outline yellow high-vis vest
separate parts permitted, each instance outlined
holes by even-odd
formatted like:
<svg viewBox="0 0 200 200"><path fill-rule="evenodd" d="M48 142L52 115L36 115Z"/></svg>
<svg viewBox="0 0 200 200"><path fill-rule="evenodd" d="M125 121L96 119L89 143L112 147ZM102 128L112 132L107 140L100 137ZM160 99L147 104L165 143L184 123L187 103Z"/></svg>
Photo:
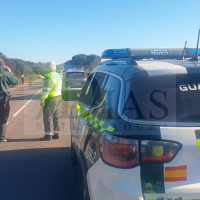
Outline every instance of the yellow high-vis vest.
<svg viewBox="0 0 200 200"><path fill-rule="evenodd" d="M62 79L60 75L56 72L52 72L48 73L45 77L45 78L43 82L43 92L41 98L43 100L47 99L49 97L54 97L59 96L61 95L62 83Z"/></svg>

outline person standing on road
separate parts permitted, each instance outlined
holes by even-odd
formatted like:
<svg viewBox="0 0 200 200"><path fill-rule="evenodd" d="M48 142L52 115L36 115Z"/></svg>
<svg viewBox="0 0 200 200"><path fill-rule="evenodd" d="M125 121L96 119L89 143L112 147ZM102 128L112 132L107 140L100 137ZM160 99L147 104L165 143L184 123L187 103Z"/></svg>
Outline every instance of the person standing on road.
<svg viewBox="0 0 200 200"><path fill-rule="evenodd" d="M18 78L14 75L9 67L5 65L4 59L0 58L0 143L5 142L7 142L6 135L7 120L8 120L10 109L9 100L11 95L10 94L9 86L18 84Z"/></svg>
<svg viewBox="0 0 200 200"><path fill-rule="evenodd" d="M52 62L48 62L50 63L47 63L48 69L49 72L46 75L43 81L43 92L41 97L41 101L40 105L43 109L43 120L44 124L45 136L39 140L43 141L49 141L53 139L59 139L60 131L60 120L61 112L62 100L61 96L62 80L61 76L56 72L56 63ZM54 134L55 135L52 134L51 129L52 120L53 120Z"/></svg>
<svg viewBox="0 0 200 200"><path fill-rule="evenodd" d="M22 84L24 84L24 74L21 75L22 80Z"/></svg>

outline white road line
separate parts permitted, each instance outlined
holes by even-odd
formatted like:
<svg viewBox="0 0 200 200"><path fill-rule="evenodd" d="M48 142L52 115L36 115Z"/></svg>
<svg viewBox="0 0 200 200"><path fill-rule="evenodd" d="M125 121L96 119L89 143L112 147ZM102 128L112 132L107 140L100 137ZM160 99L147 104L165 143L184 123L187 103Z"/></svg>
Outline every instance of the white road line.
<svg viewBox="0 0 200 200"><path fill-rule="evenodd" d="M42 89L40 89L31 99L18 110L13 116L14 117L15 117L28 105L34 98Z"/></svg>

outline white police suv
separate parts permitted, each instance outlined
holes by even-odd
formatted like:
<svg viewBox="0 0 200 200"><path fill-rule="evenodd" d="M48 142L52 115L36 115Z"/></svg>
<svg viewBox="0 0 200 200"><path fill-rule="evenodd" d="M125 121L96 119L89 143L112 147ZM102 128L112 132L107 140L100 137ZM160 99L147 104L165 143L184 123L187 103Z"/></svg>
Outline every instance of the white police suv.
<svg viewBox="0 0 200 200"><path fill-rule="evenodd" d="M71 109L71 138L72 142L71 157L73 161L78 160L82 170L84 187L83 192L84 200L182 200L200 200L200 65L198 61L182 60L182 56L189 58L199 54L200 52L195 53L195 49L114 49L103 51L102 58L112 59L104 62L94 69L88 78L82 90L80 98Z"/></svg>

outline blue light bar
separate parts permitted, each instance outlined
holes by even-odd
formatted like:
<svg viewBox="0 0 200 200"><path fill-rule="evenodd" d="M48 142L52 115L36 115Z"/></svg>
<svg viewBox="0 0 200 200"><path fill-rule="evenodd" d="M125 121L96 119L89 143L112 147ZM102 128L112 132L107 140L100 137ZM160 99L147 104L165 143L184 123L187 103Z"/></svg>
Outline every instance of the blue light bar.
<svg viewBox="0 0 200 200"><path fill-rule="evenodd" d="M103 52L101 57L104 58L116 58L121 57L119 58L124 57L130 57L130 49L126 48L128 49L110 49L106 50Z"/></svg>
<svg viewBox="0 0 200 200"><path fill-rule="evenodd" d="M83 71L82 68L65 68L67 72L68 71Z"/></svg>
<svg viewBox="0 0 200 200"><path fill-rule="evenodd" d="M147 59L152 59L150 58L157 59L183 59L183 51L184 53L184 58L189 58L193 57L196 53L196 48L187 48L186 47L185 52L183 48L155 48L149 49L151 48L141 49L132 49L126 48L128 49L110 49L106 50L103 52L101 57L104 59L124 58L132 58L136 60ZM200 48L198 51L198 55L200 55Z"/></svg>
<svg viewBox="0 0 200 200"><path fill-rule="evenodd" d="M191 55L195 55L196 53L196 48L188 48L189 52ZM200 56L200 49L198 49L198 53Z"/></svg>

